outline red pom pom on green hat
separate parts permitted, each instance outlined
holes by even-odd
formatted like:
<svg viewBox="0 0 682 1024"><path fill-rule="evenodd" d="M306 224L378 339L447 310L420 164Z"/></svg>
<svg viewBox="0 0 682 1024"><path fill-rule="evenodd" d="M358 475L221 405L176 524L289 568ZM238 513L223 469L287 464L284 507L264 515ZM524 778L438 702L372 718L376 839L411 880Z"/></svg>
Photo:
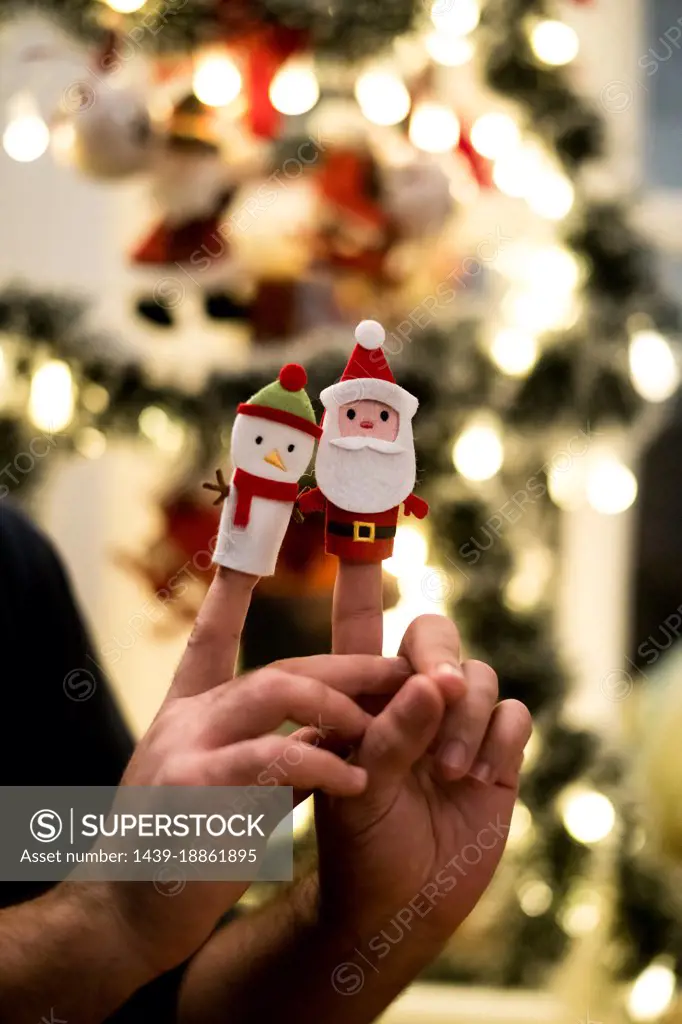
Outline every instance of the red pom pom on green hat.
<svg viewBox="0 0 682 1024"><path fill-rule="evenodd" d="M284 366L280 372L279 379L280 383L285 390L291 392L296 392L302 390L306 385L308 380L306 371L301 365L292 363Z"/></svg>
<svg viewBox="0 0 682 1024"><path fill-rule="evenodd" d="M315 413L308 394L304 389L307 382L307 373L301 365L291 363L284 366L280 372L278 379L261 390L246 403L241 404L237 410L240 415L257 416L294 427L315 438L319 438L322 430L317 424Z"/></svg>

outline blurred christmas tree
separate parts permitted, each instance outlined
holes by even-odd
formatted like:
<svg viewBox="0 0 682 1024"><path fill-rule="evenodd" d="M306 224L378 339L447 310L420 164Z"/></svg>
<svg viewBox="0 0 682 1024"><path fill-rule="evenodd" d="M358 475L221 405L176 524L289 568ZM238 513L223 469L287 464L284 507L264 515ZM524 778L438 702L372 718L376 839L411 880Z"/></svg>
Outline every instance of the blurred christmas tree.
<svg viewBox="0 0 682 1024"><path fill-rule="evenodd" d="M570 66L580 51L577 34L542 0L436 0L431 8L408 2L287 3L282 0L146 0L46 0L34 4L95 45L93 66L117 83L126 38L145 51L164 89L169 79L164 50L174 53L174 81L186 89L187 68L196 96L166 90L174 113L158 124L145 103L122 107L89 101L103 86L96 74L63 113L70 161L86 173L112 178L147 170L166 199L164 221L144 243L138 261L163 268L165 286L140 305L147 318L169 327L175 318L167 284L192 265L210 317L247 326L254 350L249 372L211 374L199 393L153 384L143 364L120 359L86 329L80 304L15 288L0 296L0 443L6 465L1 483L9 492L36 475L21 471L37 427L89 458L101 456L111 435L140 436L185 458L199 476L212 473L231 410L266 379L292 345L308 367L313 395L335 378L345 363L350 335L346 325L363 315L383 318L389 329L388 349L403 384L421 399L417 444L422 486L434 509L429 534L407 523L399 528L386 623L389 651L415 614L444 609L455 614L470 652L498 668L502 694L526 701L537 720L507 858L487 898L431 973L440 979L518 986L541 985L575 942L603 935L619 1020L657 1020L669 1008L682 964L682 935L667 904L668 891L643 863L646 844L624 793L621 769L592 736L563 718L568 682L556 654L552 624L559 515L582 501L604 514L622 514L636 499L636 480L615 445L648 402L663 402L677 390L678 373L669 338L679 327L679 313L657 289L653 254L628 226L627 209L591 201L582 170L603 151L601 120L571 86ZM264 660L261 623L282 615L286 626L270 637L269 657L325 648L328 617L320 605L330 594L330 567L312 556L318 539L292 533L280 574L261 596L246 643L247 659ZM142 568L157 591L212 530L211 514L185 494L165 506L166 527L154 564ZM617 866L613 892L598 879L604 850ZM27 141L18 115L7 151ZM15 0L7 9L18 14L28 5Z"/></svg>

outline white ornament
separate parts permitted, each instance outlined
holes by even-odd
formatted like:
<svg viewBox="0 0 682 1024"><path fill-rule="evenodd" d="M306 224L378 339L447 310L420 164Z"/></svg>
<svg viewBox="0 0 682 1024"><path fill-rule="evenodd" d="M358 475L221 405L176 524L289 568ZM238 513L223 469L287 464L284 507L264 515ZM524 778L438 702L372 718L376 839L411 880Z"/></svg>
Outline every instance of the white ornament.
<svg viewBox="0 0 682 1024"><path fill-rule="evenodd" d="M63 143L61 154L86 175L102 179L120 179L149 169L158 141L143 95L130 88L117 86L108 80L99 83L93 76L92 80L75 84L66 91L64 100L65 116L58 128L57 139L69 139Z"/></svg>

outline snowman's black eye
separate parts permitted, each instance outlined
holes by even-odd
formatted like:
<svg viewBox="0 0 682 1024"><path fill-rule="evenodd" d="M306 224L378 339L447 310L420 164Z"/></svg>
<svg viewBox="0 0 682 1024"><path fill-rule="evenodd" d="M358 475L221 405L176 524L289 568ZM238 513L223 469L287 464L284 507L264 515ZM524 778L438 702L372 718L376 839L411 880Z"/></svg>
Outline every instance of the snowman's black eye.
<svg viewBox="0 0 682 1024"><path fill-rule="evenodd" d="M389 419L389 415L388 411L385 410L381 412L380 417L382 421L387 422Z"/></svg>
<svg viewBox="0 0 682 1024"><path fill-rule="evenodd" d="M353 409L349 409L347 412L347 418L352 421L356 418L356 411Z"/></svg>
<svg viewBox="0 0 682 1024"><path fill-rule="evenodd" d="M293 453L295 449L295 445L293 444L292 444L288 446L288 451L289 453Z"/></svg>
<svg viewBox="0 0 682 1024"><path fill-rule="evenodd" d="M257 438L256 436L255 442L257 445L261 445L262 444L264 439L263 438L262 436L258 436Z"/></svg>

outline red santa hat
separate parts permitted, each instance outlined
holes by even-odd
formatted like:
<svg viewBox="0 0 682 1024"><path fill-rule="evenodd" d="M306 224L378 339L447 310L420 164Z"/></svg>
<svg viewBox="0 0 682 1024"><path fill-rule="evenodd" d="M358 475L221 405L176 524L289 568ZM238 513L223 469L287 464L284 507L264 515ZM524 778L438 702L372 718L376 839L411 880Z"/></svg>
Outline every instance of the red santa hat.
<svg viewBox="0 0 682 1024"><path fill-rule="evenodd" d="M355 332L356 344L340 381L323 391L320 397L328 413L336 407L365 399L382 402L399 412L406 420L411 420L417 411L418 403L416 398L397 384L384 353L385 331L380 323L370 320L360 322Z"/></svg>

